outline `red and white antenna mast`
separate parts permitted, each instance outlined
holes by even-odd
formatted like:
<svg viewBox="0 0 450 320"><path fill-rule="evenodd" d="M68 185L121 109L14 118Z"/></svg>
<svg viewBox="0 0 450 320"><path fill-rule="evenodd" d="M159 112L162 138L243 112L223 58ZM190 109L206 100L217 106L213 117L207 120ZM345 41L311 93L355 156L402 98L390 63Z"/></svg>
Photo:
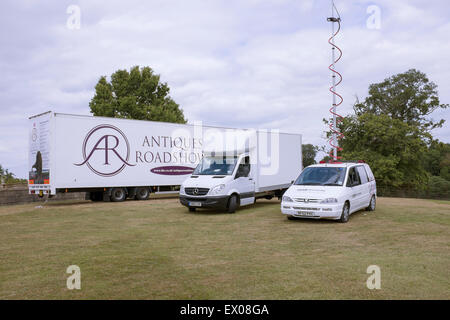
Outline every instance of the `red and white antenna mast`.
<svg viewBox="0 0 450 320"><path fill-rule="evenodd" d="M342 81L342 75L335 70L335 64L342 58L342 50L334 44L334 37L339 33L341 18L333 0L331 2L332 8L331 16L326 19L332 23L332 35L328 41L331 46L332 52L332 62L329 66L329 69L332 73L332 85L329 90L332 94L332 106L329 111L333 116L332 121L329 125L331 133L331 138L329 139L329 143L332 148L329 155L334 163L343 157L338 156L338 151L344 150L339 145L338 140L342 139L343 135L336 126L342 121L343 117L336 113L336 108L343 103L343 97L336 92L336 88ZM338 50L338 57L336 58L335 50ZM340 78L336 82L336 75ZM337 28L335 32L335 25L337 22ZM336 98L340 99L337 103Z"/></svg>

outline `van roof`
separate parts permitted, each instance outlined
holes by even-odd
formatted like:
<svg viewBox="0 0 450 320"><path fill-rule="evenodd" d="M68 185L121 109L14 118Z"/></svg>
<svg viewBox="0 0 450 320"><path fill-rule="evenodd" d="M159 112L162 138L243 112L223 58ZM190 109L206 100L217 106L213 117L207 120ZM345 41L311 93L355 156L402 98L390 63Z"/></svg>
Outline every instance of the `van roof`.
<svg viewBox="0 0 450 320"><path fill-rule="evenodd" d="M341 163L324 163L314 164L307 167L345 167L347 168L353 166L362 165L366 165L366 163L348 162L345 162Z"/></svg>

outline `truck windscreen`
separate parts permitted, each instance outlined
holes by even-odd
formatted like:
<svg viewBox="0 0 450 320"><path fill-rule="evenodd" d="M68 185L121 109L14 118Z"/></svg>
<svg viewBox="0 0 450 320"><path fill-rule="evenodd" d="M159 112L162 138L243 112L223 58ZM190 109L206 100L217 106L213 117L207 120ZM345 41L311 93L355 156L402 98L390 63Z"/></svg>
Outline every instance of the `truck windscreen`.
<svg viewBox="0 0 450 320"><path fill-rule="evenodd" d="M231 175L237 163L238 157L204 157L193 172L193 175Z"/></svg>

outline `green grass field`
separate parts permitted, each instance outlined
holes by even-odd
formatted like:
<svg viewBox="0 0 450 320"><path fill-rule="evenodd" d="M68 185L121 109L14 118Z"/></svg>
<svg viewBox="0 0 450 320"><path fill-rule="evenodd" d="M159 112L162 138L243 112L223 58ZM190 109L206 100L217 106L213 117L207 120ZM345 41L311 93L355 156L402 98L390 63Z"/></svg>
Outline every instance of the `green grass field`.
<svg viewBox="0 0 450 320"><path fill-rule="evenodd" d="M347 224L328 221L305 220L289 221L281 214L278 201L258 200L256 205L238 210L236 214L217 213L210 211L191 213L179 204L177 199L155 199L147 201L128 201L123 203L61 202L48 203L39 208L35 204L0 207L0 299L450 299L450 202L410 199L379 198L377 210L373 213L362 211L353 215ZM366 270L369 265L378 265L381 269L381 290L369 290L366 286L367 275ZM81 269L81 290L67 290L66 284L68 265L78 265Z"/></svg>

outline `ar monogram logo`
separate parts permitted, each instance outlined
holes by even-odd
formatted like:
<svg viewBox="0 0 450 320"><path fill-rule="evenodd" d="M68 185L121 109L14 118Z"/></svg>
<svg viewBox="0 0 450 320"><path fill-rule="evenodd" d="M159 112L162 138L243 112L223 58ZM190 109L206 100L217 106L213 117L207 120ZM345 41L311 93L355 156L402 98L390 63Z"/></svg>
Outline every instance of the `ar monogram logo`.
<svg viewBox="0 0 450 320"><path fill-rule="evenodd" d="M109 125L99 125L89 131L84 140L82 148L83 162L73 165L80 166L87 164L88 168L98 175L106 177L110 177L118 174L127 166L136 166L129 163L130 152L130 148L128 140L123 132L115 126Z"/></svg>

